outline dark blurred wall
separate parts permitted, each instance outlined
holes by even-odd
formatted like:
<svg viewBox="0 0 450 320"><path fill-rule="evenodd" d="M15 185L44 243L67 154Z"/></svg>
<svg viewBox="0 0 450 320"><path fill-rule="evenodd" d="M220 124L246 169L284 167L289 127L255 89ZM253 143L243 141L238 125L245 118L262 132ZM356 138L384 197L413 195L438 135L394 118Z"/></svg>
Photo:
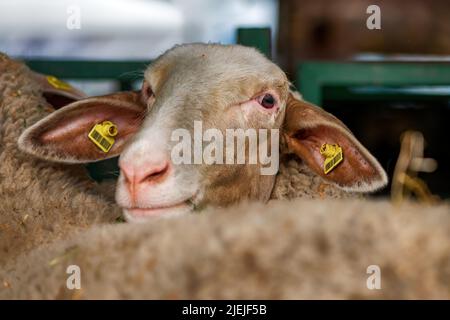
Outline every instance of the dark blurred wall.
<svg viewBox="0 0 450 320"><path fill-rule="evenodd" d="M346 59L357 53L362 52L416 54L429 54L450 55L450 0L321 0L280 0L279 12L278 61L292 76L295 66L299 61L307 59ZM366 21L369 16L366 12L367 7L373 4L378 5L381 9L381 30L369 30L366 26Z"/></svg>

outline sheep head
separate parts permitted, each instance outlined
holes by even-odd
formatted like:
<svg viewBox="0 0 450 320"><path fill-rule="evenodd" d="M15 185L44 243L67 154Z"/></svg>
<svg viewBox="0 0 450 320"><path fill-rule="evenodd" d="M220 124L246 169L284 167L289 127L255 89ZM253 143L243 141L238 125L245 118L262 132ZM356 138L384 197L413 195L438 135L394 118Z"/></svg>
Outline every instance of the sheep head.
<svg viewBox="0 0 450 320"><path fill-rule="evenodd" d="M245 47L205 44L175 46L156 60L145 70L141 91L116 93L108 96L87 98L73 103L55 112L26 130L19 140L20 149L47 160L74 163L95 161L120 155L119 164L121 171L116 192L116 199L128 219L140 221L148 217L176 215L209 205L224 206L248 199L265 201L269 199L276 176L280 154L294 153L318 175L342 189L355 192L369 192L384 186L387 181L386 174L376 160L338 119L319 108L303 101L289 90L289 82L284 72L255 49ZM117 128L117 135L110 138L114 143L107 152L89 138L92 127L110 120ZM321 149L328 144L341 148L341 158L326 174L323 166L325 160Z"/></svg>

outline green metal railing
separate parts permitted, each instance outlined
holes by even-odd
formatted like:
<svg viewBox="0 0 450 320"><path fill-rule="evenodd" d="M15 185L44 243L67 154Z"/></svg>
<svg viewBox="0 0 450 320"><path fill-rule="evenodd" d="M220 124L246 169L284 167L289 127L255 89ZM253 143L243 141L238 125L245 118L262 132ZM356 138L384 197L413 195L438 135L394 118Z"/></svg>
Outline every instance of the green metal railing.
<svg viewBox="0 0 450 320"><path fill-rule="evenodd" d="M411 95L411 91L401 90L400 88L424 86L429 87L450 86L450 64L438 63L364 62L308 62L300 64L297 73L296 84L304 99L318 105L322 105L326 93L329 99L331 94L335 99L344 99L373 98L378 99L387 98L391 98L395 95L399 96L408 94ZM357 88L366 87L379 88L379 90L353 90L349 88Z"/></svg>
<svg viewBox="0 0 450 320"><path fill-rule="evenodd" d="M143 71L150 61L111 61L75 60L53 60L31 59L26 61L27 64L31 69L41 73L50 74L62 79L81 80L114 80L118 82L121 90L130 90L133 82L136 81L135 71Z"/></svg>
<svg viewBox="0 0 450 320"><path fill-rule="evenodd" d="M237 31L237 43L247 46L256 48L266 55L270 60L272 56L271 29L269 28L238 28Z"/></svg>
<svg viewBox="0 0 450 320"><path fill-rule="evenodd" d="M129 61L75 60L59 60L37 59L29 59L24 61L33 70L46 74L50 74L62 79L81 80L112 80L117 81L121 90L127 90L131 89L133 84L136 80L136 72L143 71L147 65L151 63L151 60L145 61L141 60ZM271 43L270 28L239 28L237 31L237 43L257 48L267 56L271 57Z"/></svg>

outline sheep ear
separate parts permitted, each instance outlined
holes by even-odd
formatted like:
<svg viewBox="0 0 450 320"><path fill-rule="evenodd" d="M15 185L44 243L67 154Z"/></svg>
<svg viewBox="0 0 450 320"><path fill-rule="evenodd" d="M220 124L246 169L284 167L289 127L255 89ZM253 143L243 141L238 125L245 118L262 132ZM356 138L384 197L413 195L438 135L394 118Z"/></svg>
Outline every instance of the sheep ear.
<svg viewBox="0 0 450 320"><path fill-rule="evenodd" d="M387 177L385 172L377 161L363 145L359 142L345 125L335 117L322 109L296 98L290 93L287 105L284 126L284 135L289 151L294 153L299 157L316 173L328 181L347 191L360 192L368 192L377 190L387 184ZM336 144L341 147L343 160L334 167L329 172L325 173L325 161L327 157L321 149L324 144L332 145ZM339 160L339 156L333 157L328 154L328 159ZM333 161L327 161L328 169L332 166Z"/></svg>
<svg viewBox="0 0 450 320"><path fill-rule="evenodd" d="M92 162L116 156L120 154L126 141L136 133L142 123L146 109L139 92L122 92L105 96L89 98L72 103L52 113L24 131L20 137L18 143L21 150L43 159L59 162L76 163ZM88 135L97 124L101 124L105 121L109 121L117 127L117 135L108 138L114 138L112 147L106 152L91 140Z"/></svg>
<svg viewBox="0 0 450 320"><path fill-rule="evenodd" d="M76 101L87 98L86 94L67 83L53 76L48 75L44 75L36 72L32 72L31 75L34 80L38 83L44 97L49 104L56 110L64 106Z"/></svg>

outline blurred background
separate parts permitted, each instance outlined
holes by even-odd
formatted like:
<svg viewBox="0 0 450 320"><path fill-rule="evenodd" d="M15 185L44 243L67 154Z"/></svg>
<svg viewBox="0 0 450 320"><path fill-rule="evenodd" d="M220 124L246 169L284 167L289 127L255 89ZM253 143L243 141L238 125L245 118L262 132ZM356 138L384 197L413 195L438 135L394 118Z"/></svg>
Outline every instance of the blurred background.
<svg viewBox="0 0 450 320"><path fill-rule="evenodd" d="M433 172L419 174L431 191L443 198L450 197L449 143L450 95L450 1L444 0L243 0L0 0L0 51L24 60L35 70L56 75L80 87L89 94L102 94L139 85L139 73L146 64L175 44L190 42L242 43L256 46L282 67L306 99L323 107L343 120L361 141L379 160L392 178L395 166L400 150L400 138L406 130L421 131L426 141L425 156L436 159L439 167ZM371 14L366 11L371 4L380 7L381 29L368 29L366 23ZM378 194L388 195L389 187Z"/></svg>
<svg viewBox="0 0 450 320"><path fill-rule="evenodd" d="M0 42L2 49L13 55L26 56L67 57L105 59L153 59L177 43L194 42L212 42L235 43L235 31L237 26L269 26L276 33L278 17L278 4L275 0L100 0L1 0L0 5ZM72 30L66 24L74 21L69 16L75 17L79 13L79 29L72 24Z"/></svg>

